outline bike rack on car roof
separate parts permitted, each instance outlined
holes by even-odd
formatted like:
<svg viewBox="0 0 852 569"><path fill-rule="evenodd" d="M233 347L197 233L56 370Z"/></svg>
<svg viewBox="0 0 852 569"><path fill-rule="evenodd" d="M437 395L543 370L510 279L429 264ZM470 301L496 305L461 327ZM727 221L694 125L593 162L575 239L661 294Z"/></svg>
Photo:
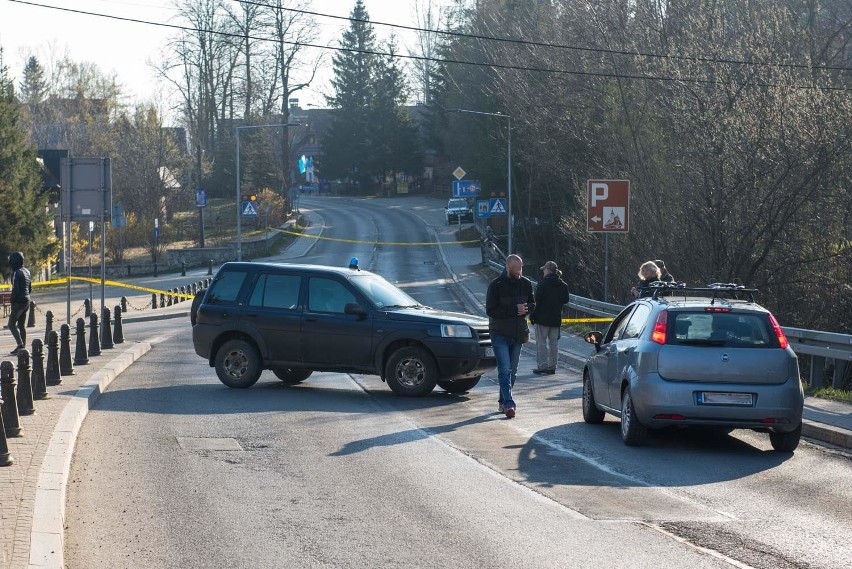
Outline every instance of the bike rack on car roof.
<svg viewBox="0 0 852 569"><path fill-rule="evenodd" d="M711 302L712 306L720 294L725 294L730 295L733 300L740 300L740 294L746 294L745 300L750 303L755 303L754 295L759 292L757 289L750 289L734 283L711 283L704 287L688 287L685 282L670 282L657 281L650 283L649 287L653 292L651 298L656 300L666 293L670 296L676 293L696 292L703 293L712 293Z"/></svg>

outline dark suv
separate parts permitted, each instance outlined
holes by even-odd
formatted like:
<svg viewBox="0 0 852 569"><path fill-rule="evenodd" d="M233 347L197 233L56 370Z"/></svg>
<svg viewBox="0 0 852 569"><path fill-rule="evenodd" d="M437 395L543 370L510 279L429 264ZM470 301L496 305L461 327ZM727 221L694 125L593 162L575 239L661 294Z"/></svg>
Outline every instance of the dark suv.
<svg viewBox="0 0 852 569"><path fill-rule="evenodd" d="M310 265L259 263L226 263L220 269L192 315L194 348L198 355L208 360L222 382L229 387L246 388L254 384L264 369L269 369L285 383L296 384L306 379L315 370L379 375L398 395L421 396L430 393L436 385L452 393L468 391L476 385L484 372L494 369L496 365L486 318L437 310L422 305L378 275L365 271Z"/></svg>

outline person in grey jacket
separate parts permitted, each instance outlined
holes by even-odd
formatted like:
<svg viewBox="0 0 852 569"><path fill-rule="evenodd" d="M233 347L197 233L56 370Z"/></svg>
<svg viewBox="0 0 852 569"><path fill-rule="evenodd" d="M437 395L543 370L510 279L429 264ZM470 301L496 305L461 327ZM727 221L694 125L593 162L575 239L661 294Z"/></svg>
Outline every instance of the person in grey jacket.
<svg viewBox="0 0 852 569"><path fill-rule="evenodd" d="M522 345L529 340L529 329L526 316L535 309L535 299L531 282L527 278L522 276L523 260L517 255L511 254L506 259L506 267L503 273L489 284L486 296L486 312L489 318L489 329L492 344L497 362L500 391L498 400L499 412L504 413L508 419L516 415L516 404L512 395Z"/></svg>
<svg viewBox="0 0 852 569"><path fill-rule="evenodd" d="M8 326L16 342L16 348L10 353L15 356L26 345L26 318L31 300L30 296L32 288L30 272L24 266L24 255L20 252L13 252L9 258L9 264L12 270L11 280L12 284L10 304L11 308Z"/></svg>
<svg viewBox="0 0 852 569"><path fill-rule="evenodd" d="M558 342L561 332L562 307L569 301L569 292L567 284L561 279L561 273L555 261L547 261L541 269L544 275L543 279L537 285L535 294L536 300L536 307L530 318L530 322L535 326L537 361L537 367L532 371L536 374L555 374L558 355Z"/></svg>

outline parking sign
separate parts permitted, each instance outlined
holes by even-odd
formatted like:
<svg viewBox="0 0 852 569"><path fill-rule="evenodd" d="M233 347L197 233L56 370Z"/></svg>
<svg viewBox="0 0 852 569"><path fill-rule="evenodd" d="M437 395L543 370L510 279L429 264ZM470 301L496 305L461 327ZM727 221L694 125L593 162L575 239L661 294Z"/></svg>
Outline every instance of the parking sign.
<svg viewBox="0 0 852 569"><path fill-rule="evenodd" d="M627 233L629 229L629 204L630 184L629 180L588 180L587 187L587 231L592 232L617 233Z"/></svg>

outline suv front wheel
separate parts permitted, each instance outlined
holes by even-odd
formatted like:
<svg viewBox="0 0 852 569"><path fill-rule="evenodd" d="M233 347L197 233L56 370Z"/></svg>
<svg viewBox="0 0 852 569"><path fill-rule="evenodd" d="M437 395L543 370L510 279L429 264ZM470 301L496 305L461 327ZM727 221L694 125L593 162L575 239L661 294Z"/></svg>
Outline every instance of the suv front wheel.
<svg viewBox="0 0 852 569"><path fill-rule="evenodd" d="M407 396L424 396L430 393L437 383L437 365L433 357L425 349L415 346L398 348L388 359L385 369L385 378L392 391L398 395Z"/></svg>
<svg viewBox="0 0 852 569"><path fill-rule="evenodd" d="M221 382L230 388L248 388L255 384L259 378L262 371L262 363L257 349L247 341L234 339L225 342L216 353L215 364L217 375Z"/></svg>

